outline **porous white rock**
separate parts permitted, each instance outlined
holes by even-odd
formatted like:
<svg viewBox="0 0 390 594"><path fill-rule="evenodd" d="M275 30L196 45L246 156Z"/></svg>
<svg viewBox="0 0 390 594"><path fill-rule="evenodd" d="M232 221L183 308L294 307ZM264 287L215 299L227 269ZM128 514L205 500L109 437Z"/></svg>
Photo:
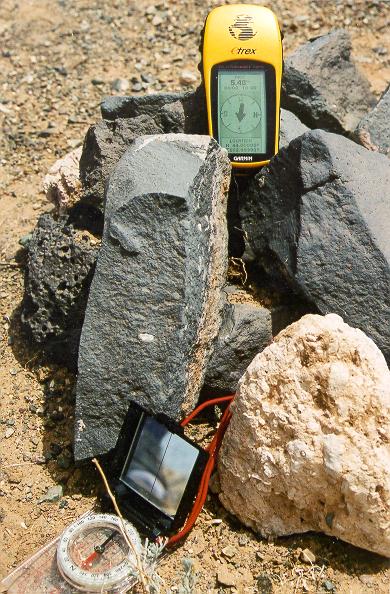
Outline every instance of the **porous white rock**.
<svg viewBox="0 0 390 594"><path fill-rule="evenodd" d="M350 327L336 314L325 315L307 315L281 332L270 345L254 359L241 379L233 408L233 416L224 439L219 459L220 498L225 507L244 523L266 538L310 531L320 531L374 552L390 557L390 373L383 356L372 340L361 331Z"/></svg>
<svg viewBox="0 0 390 594"><path fill-rule="evenodd" d="M78 147L55 162L46 175L43 182L43 188L49 201L53 203L57 208L59 212L62 212L74 204L79 198L79 193L81 188L81 184L79 176L79 165L82 149L82 147Z"/></svg>

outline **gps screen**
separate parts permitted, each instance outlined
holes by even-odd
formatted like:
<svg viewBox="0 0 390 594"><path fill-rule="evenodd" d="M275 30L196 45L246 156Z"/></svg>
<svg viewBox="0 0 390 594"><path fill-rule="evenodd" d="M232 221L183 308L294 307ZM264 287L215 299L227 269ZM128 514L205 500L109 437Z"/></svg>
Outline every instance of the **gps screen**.
<svg viewBox="0 0 390 594"><path fill-rule="evenodd" d="M218 73L218 143L231 154L263 154L267 152L267 120L266 115L267 111L266 98L266 76L264 71L259 70L253 71L241 69L233 70L221 69Z"/></svg>

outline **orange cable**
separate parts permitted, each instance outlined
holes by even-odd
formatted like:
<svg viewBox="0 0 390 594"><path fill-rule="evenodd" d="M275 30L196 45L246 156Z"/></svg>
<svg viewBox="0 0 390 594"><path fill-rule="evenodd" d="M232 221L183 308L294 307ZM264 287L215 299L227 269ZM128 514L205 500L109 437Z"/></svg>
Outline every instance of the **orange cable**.
<svg viewBox="0 0 390 594"><path fill-rule="evenodd" d="M221 418L219 426L212 440L206 449L209 453L209 459L204 470L197 495L192 509L182 529L177 534L172 536L168 541L167 546L171 546L186 536L193 526L206 500L210 478L215 465L216 459L222 440L224 434L231 417L230 405L234 398L234 395L211 399L200 405L181 422L181 426L186 426L197 414L207 407L224 402L229 402L228 406L225 410Z"/></svg>
<svg viewBox="0 0 390 594"><path fill-rule="evenodd" d="M205 402L201 404L190 413L180 424L181 426L185 426L200 412L209 406L215 405L220 403L229 401L231 402L234 398L234 394L231 395L212 399Z"/></svg>

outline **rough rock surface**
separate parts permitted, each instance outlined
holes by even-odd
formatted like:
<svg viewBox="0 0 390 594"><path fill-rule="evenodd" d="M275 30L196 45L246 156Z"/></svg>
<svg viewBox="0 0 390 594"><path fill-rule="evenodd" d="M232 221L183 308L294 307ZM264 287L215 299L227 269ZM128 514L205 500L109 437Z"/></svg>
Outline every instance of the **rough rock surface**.
<svg viewBox="0 0 390 594"><path fill-rule="evenodd" d="M250 189L242 198L241 216L242 224L250 248L260 263L269 273L289 282L292 288L315 305L320 313L337 313L343 316L346 322L361 329L373 339L389 361L390 357L390 213L389 209L390 163L384 155L368 151L344 137L318 130L307 133L293 141L271 161L270 166L257 175Z"/></svg>
<svg viewBox="0 0 390 594"><path fill-rule="evenodd" d="M280 126L279 150L284 147L288 145L292 140L308 131L308 127L301 122L298 117L291 112L281 108Z"/></svg>
<svg viewBox="0 0 390 594"><path fill-rule="evenodd" d="M206 119L204 105L203 91L200 87L197 91L186 93L159 94L140 96L108 97L101 104L102 115L104 119L90 127L85 138L80 164L80 176L83 186L83 195L85 199L101 207L103 206L105 186L109 176L125 151L135 139L141 135L175 133L203 134L207 133Z"/></svg>
<svg viewBox="0 0 390 594"><path fill-rule="evenodd" d="M88 290L93 274L99 243L89 232L77 230L66 215L54 220L50 214L44 214L40 218L28 246L28 257L25 281L25 291L22 307L22 320L37 343L42 344L58 359L71 366L76 359L78 343L85 312Z"/></svg>
<svg viewBox="0 0 390 594"><path fill-rule="evenodd" d="M53 203L56 207L57 211L62 212L74 205L80 199L81 184L79 176L79 164L82 148L78 147L55 162L46 175L43 182L43 188L49 201Z"/></svg>
<svg viewBox="0 0 390 594"><path fill-rule="evenodd" d="M296 114L302 122L312 128L321 128L339 133L352 133L361 119L371 108L375 103L368 81L361 75L351 60L351 42L348 32L340 29L323 36L316 38L301 46L285 59L282 86L282 106Z"/></svg>
<svg viewBox="0 0 390 594"><path fill-rule="evenodd" d="M271 311L257 304L247 303L232 303L226 302L224 306L222 323L213 352L207 367L204 384L205 390L217 393L234 393L237 388L237 384L247 367L257 353L261 352L272 340L272 328Z"/></svg>
<svg viewBox="0 0 390 594"><path fill-rule="evenodd" d="M184 132L189 133L197 131L201 133L205 132L207 127L204 91L202 86L194 91L179 93L154 94L137 96L113 96L105 98L101 104L101 112L103 119L114 120L121 118L141 118L146 116L154 120L157 126L170 132L174 132L173 126L182 127Z"/></svg>
<svg viewBox="0 0 390 594"><path fill-rule="evenodd" d="M85 137L80 163L80 177L83 188L83 199L103 209L105 187L110 174L126 150L139 135L177 133L183 132L189 134L207 134L207 126L203 86L193 92L149 95L141 96L118 96L108 97L100 104L103 120L91 126ZM280 146L286 145L294 138L304 133L307 129L294 114L282 110L281 115Z"/></svg>
<svg viewBox="0 0 390 594"><path fill-rule="evenodd" d="M254 359L241 380L233 409L233 416L224 439L219 459L220 497L224 505L244 523L265 537L286 535L314 530L323 532L382 555L390 556L390 372L382 355L373 342L360 331L345 324L339 316L331 314L326 316L308 315L281 332L273 343Z"/></svg>
<svg viewBox="0 0 390 594"><path fill-rule="evenodd" d="M225 151L207 136L178 135L140 137L122 158L111 176L107 190L104 235L89 298L80 344L77 394L75 455L79 459L108 452L114 445L130 400L134 400L154 412L163 412L176 418L195 404L202 384L212 342L218 333L221 320L220 292L225 280L227 260L226 202L230 178L230 164Z"/></svg>
<svg viewBox="0 0 390 594"><path fill-rule="evenodd" d="M381 152L390 156L390 84L383 94L380 100L373 110L362 119L357 128L355 135L359 142L369 150L375 150Z"/></svg>

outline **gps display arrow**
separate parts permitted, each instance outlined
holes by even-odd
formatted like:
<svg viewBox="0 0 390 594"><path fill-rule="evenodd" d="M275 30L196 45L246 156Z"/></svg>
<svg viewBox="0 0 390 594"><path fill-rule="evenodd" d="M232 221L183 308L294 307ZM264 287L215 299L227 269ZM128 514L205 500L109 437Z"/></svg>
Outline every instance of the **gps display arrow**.
<svg viewBox="0 0 390 594"><path fill-rule="evenodd" d="M241 122L246 115L246 113L244 113L244 103L240 103L239 111L235 113L239 122Z"/></svg>

